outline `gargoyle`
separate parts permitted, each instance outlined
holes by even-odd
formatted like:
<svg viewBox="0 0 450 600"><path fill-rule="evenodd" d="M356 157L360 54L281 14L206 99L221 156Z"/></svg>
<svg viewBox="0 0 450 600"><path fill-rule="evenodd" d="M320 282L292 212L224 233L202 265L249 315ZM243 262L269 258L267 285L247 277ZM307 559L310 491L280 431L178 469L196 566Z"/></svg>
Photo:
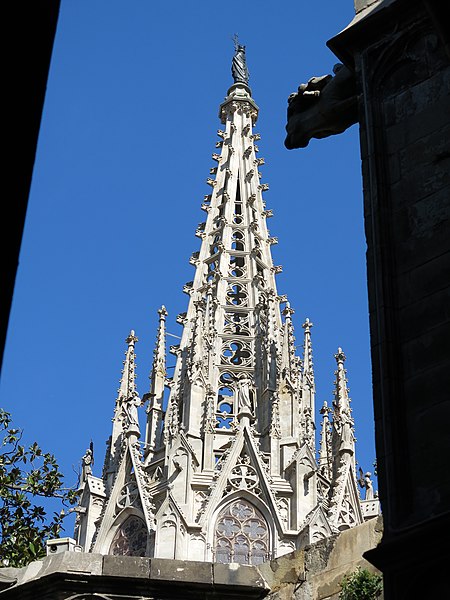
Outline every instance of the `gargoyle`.
<svg viewBox="0 0 450 600"><path fill-rule="evenodd" d="M333 69L334 76L328 75L317 77L313 77L305 84L300 85L297 92L290 95L288 99L287 120L285 145L287 149L303 148L307 146L312 138L319 139L341 133L358 121L357 100L354 75L348 68L341 64L336 64Z"/></svg>

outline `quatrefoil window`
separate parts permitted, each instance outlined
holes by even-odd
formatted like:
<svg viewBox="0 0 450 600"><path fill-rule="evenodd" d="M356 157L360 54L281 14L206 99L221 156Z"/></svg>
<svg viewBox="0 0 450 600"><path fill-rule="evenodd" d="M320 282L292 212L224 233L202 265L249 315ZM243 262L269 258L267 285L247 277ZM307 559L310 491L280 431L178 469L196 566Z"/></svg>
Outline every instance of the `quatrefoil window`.
<svg viewBox="0 0 450 600"><path fill-rule="evenodd" d="M226 312L224 322L224 332L233 334L242 335L249 335L249 331L248 324L249 317L247 313L237 312L227 313Z"/></svg>
<svg viewBox="0 0 450 600"><path fill-rule="evenodd" d="M219 388L216 413L216 427L220 429L224 428L229 429L231 428L234 418L234 390L226 385ZM228 373L223 375L229 375Z"/></svg>
<svg viewBox="0 0 450 600"><path fill-rule="evenodd" d="M120 508L126 508L132 506L136 504L139 498L139 491L136 482L132 481L124 485L121 490L117 502L117 506Z"/></svg>
<svg viewBox="0 0 450 600"><path fill-rule="evenodd" d="M237 306L245 303L247 299L247 294L243 286L239 284L235 284L230 286L227 292L227 301L231 304Z"/></svg>
<svg viewBox="0 0 450 600"><path fill-rule="evenodd" d="M250 465L240 464L233 468L229 477L229 481L232 487L236 489L250 490L257 486L259 479L257 474L254 468Z"/></svg>
<svg viewBox="0 0 450 600"><path fill-rule="evenodd" d="M251 355L250 351L246 349L242 343L238 342L230 342L223 350L222 354L226 361L236 366L242 365L248 363Z"/></svg>

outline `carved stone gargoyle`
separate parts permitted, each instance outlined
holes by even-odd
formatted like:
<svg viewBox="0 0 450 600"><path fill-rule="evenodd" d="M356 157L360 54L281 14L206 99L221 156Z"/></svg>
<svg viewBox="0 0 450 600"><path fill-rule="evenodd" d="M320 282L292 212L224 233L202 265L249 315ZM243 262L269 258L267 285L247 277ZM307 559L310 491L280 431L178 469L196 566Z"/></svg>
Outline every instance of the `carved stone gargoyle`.
<svg viewBox="0 0 450 600"><path fill-rule="evenodd" d="M287 122L286 129L287 135L284 143L287 149L303 148L307 146L312 138L319 139L341 133L358 121L357 100L354 75L348 68L341 64L336 64L333 69L334 76L328 75L317 77L313 77L305 84L300 85L297 92L290 95L288 99Z"/></svg>

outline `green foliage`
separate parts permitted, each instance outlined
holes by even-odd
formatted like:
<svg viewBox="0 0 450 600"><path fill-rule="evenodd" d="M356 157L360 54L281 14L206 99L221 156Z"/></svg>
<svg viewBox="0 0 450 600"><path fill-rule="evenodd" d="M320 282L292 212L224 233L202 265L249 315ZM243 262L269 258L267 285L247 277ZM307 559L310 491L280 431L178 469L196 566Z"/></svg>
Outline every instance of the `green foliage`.
<svg viewBox="0 0 450 600"><path fill-rule="evenodd" d="M0 565L21 567L46 555L45 540L57 537L61 530L65 512L54 512L51 518L47 517L44 507L35 503L37 498L56 498L66 506L76 503L76 491L63 488L63 476L60 472L55 457L49 453L44 453L36 442L27 447L21 445L22 431L11 426L11 415L0 408L0 437L1 441L0 458Z"/></svg>
<svg viewBox="0 0 450 600"><path fill-rule="evenodd" d="M382 591L382 576L377 574L372 573L366 569L361 569L359 566L356 571L348 575L345 575L341 583L341 591L339 597L340 600L376 600L380 595Z"/></svg>

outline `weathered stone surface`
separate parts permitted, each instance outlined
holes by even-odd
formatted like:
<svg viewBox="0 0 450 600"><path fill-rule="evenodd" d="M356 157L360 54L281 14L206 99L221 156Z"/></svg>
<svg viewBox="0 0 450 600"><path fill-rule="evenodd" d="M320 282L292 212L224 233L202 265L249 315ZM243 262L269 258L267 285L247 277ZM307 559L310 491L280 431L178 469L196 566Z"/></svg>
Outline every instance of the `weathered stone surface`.
<svg viewBox="0 0 450 600"><path fill-rule="evenodd" d="M42 562L42 568L39 574L41 577L48 573L63 572L67 572L96 575L101 575L103 571L103 556L98 554L88 554L77 552L70 552L68 551L45 557Z"/></svg>
<svg viewBox="0 0 450 600"><path fill-rule="evenodd" d="M272 592L285 587L289 584L295 585L305 580L305 550L303 549L288 554L259 566L259 570L270 587Z"/></svg>
<svg viewBox="0 0 450 600"><path fill-rule="evenodd" d="M217 586L225 586L234 585L254 587L264 589L269 589L264 578L256 567L247 565L239 565L235 563L228 564L212 563L212 569L214 585Z"/></svg>
<svg viewBox="0 0 450 600"><path fill-rule="evenodd" d="M150 567L150 575L151 579L178 582L194 582L208 584L212 584L213 578L212 563L201 562L197 561L187 561L160 559L152 559Z"/></svg>
<svg viewBox="0 0 450 600"><path fill-rule="evenodd" d="M378 517L354 528L345 530L338 535L320 541L299 552L295 552L270 563L270 573L268 564L263 566L263 573L268 576L271 588L271 592L269 596L270 600L285 600L293 598L297 600L327 600L338 597L340 590L340 584L345 574L354 571L357 567L366 568L376 573L375 568L363 558L363 553L375 547L381 539L382 533L382 518Z"/></svg>
<svg viewBox="0 0 450 600"><path fill-rule="evenodd" d="M102 574L104 575L116 577L131 577L150 578L150 567L151 561L149 558L141 557L104 555L103 558L103 567Z"/></svg>

